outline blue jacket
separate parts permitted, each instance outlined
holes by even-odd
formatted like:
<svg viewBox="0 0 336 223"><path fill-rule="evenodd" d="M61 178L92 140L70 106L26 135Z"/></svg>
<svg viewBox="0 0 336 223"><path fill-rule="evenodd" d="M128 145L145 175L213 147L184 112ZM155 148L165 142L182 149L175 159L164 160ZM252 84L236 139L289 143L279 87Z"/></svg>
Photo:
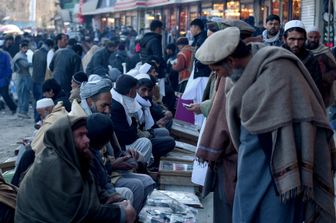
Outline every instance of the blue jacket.
<svg viewBox="0 0 336 223"><path fill-rule="evenodd" d="M12 75L11 63L9 54L1 50L0 51L0 88L4 87L9 85Z"/></svg>

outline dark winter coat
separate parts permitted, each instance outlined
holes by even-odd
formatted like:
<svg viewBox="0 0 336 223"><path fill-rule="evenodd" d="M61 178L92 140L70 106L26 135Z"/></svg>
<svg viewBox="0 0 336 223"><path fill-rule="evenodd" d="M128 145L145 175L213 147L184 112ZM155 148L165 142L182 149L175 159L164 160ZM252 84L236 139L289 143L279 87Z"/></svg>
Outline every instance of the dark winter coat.
<svg viewBox="0 0 336 223"><path fill-rule="evenodd" d="M211 71L208 66L203 64L198 60L195 57L194 62L194 79L200 77L209 77L210 75ZM202 32L198 34L199 35L194 36L194 40L192 44L193 48L194 47L196 53L197 50L203 43L207 37L207 35L205 31Z"/></svg>
<svg viewBox="0 0 336 223"><path fill-rule="evenodd" d="M153 56L157 56L161 58L162 58L162 45L161 43L162 39L162 35L159 34L154 32L149 32L144 35L140 43L141 49L140 53L142 62L147 62L150 57Z"/></svg>
<svg viewBox="0 0 336 223"><path fill-rule="evenodd" d="M32 64L33 68L32 76L33 82L42 84L44 82L45 78L47 63L47 59L48 49L44 46L41 47L41 48L34 52L32 60Z"/></svg>
<svg viewBox="0 0 336 223"><path fill-rule="evenodd" d="M136 141L138 137L137 134L137 125L136 121L133 120L133 122L131 126L129 125L127 120L126 113L123 106L118 102L116 100L112 99L111 119L112 119L114 129L117 137L121 146L123 146L131 144L135 141Z"/></svg>
<svg viewBox="0 0 336 223"><path fill-rule="evenodd" d="M94 74L95 70L101 69L108 70L109 60L111 53L106 47L103 48L98 50L92 57L86 68L86 73L89 75Z"/></svg>
<svg viewBox="0 0 336 223"><path fill-rule="evenodd" d="M82 70L82 66L81 59L71 48L65 48L63 49L58 49L55 53L51 62L49 66L50 69L53 73L53 77L62 87L62 88L67 96L68 97L70 96L71 88L71 84L72 76L79 71Z"/></svg>

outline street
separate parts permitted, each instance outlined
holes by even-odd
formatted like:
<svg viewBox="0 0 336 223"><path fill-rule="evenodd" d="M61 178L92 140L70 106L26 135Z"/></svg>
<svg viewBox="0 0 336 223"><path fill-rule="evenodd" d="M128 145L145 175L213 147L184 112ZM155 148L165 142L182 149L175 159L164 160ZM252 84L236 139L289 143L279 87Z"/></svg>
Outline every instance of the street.
<svg viewBox="0 0 336 223"><path fill-rule="evenodd" d="M17 142L21 139L27 137L31 137L33 133L34 129L33 124L34 126L33 118L29 119L24 119L18 118L16 114L13 116L7 107L5 110L0 110L0 126L2 127L2 131L0 135L0 163L4 161L10 157L14 157L14 151L18 146ZM32 114L31 115L32 118Z"/></svg>

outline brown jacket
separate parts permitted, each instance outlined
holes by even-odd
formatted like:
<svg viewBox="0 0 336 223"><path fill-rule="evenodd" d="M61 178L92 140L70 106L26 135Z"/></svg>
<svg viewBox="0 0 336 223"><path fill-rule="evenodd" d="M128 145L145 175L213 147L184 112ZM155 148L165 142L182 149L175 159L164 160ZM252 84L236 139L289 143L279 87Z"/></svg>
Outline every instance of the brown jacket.
<svg viewBox="0 0 336 223"><path fill-rule="evenodd" d="M190 75L190 69L189 69L192 65L192 57L193 51L191 46L187 45L185 45L177 55L177 63L172 65L173 70L178 71L179 73L179 83L181 83L183 81L188 79Z"/></svg>

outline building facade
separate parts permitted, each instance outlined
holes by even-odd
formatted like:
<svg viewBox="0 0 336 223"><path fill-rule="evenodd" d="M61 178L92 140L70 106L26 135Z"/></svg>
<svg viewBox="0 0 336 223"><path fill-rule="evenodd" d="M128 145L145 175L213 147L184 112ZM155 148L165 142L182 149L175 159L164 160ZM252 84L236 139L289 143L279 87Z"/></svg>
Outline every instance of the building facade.
<svg viewBox="0 0 336 223"><path fill-rule="evenodd" d="M334 14L334 0L201 0L105 0L81 0L76 4L82 4L82 8L81 15L84 16L86 22L94 24L99 29L104 29L105 26L112 27L124 25L133 27L137 30L148 28L150 23L153 19L159 19L163 21L167 31L175 30L181 34L185 34L189 28L189 25L192 20L199 17L209 18L214 17L218 17L230 19L239 19L246 20L253 17L256 26L263 26L267 16L270 14L276 14L280 16L283 25L290 20L297 19L302 20L307 27L312 26L318 26L323 33L328 25L328 37L333 36L334 24L332 19Z"/></svg>

